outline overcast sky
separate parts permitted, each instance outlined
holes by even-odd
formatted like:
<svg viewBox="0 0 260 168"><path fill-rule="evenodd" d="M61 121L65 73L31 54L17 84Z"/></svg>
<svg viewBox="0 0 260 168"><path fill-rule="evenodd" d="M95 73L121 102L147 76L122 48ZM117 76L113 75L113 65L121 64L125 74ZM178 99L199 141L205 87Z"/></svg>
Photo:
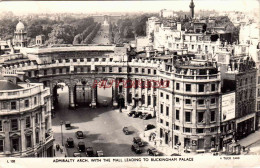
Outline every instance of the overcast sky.
<svg viewBox="0 0 260 168"><path fill-rule="evenodd" d="M20 2L18 1L13 2L9 1L4 1L4 2L0 0L0 11L11 11L15 14L38 13L45 13L68 12L73 12L77 13L82 12L82 13L93 12L134 12L138 11L149 12L157 12L161 9L169 9L179 11L177 10L189 11L189 6L190 0L179 0L157 1L78 1L74 2L70 1L37 1L39 2L31 1ZM195 12L200 9L204 10L208 10L227 11L235 10L240 11L254 11L259 9L259 4L257 0L194 0L195 6Z"/></svg>

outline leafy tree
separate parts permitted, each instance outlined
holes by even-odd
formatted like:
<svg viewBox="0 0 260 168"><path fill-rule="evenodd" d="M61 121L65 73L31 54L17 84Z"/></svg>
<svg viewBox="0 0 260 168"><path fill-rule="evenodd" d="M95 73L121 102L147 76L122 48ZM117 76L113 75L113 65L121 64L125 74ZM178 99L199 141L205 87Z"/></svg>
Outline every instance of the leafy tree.
<svg viewBox="0 0 260 168"><path fill-rule="evenodd" d="M71 25L65 24L61 24L63 25L55 25L53 28L52 32L49 34L49 38L48 43L55 44L72 44L74 37L75 30L74 29Z"/></svg>

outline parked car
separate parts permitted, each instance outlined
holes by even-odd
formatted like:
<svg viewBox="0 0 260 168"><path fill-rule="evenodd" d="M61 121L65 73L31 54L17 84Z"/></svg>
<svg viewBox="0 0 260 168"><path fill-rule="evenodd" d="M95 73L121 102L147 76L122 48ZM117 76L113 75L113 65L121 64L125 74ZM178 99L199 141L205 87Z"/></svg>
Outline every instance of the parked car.
<svg viewBox="0 0 260 168"><path fill-rule="evenodd" d="M173 154L170 155L172 156L181 156L181 155L177 153L173 153Z"/></svg>
<svg viewBox="0 0 260 168"><path fill-rule="evenodd" d="M143 112L136 112L133 116L134 118L138 118L142 113Z"/></svg>
<svg viewBox="0 0 260 168"><path fill-rule="evenodd" d="M142 118L148 113L143 113L139 116L140 119L144 119Z"/></svg>
<svg viewBox="0 0 260 168"><path fill-rule="evenodd" d="M161 154L154 148L148 148L147 153L152 156L158 156Z"/></svg>
<svg viewBox="0 0 260 168"><path fill-rule="evenodd" d="M74 152L73 155L73 157L81 157L81 153L77 152Z"/></svg>
<svg viewBox="0 0 260 168"><path fill-rule="evenodd" d="M71 122L69 121L65 121L65 127L67 130L71 129Z"/></svg>
<svg viewBox="0 0 260 168"><path fill-rule="evenodd" d="M150 130L154 128L155 128L155 126L151 124L147 124L145 127L145 131Z"/></svg>
<svg viewBox="0 0 260 168"><path fill-rule="evenodd" d="M78 144L78 148L79 152L85 152L85 143L83 142L79 142Z"/></svg>
<svg viewBox="0 0 260 168"><path fill-rule="evenodd" d="M133 143L137 144L139 147L145 146L144 145L144 143L142 142L140 137L134 137L133 139Z"/></svg>
<svg viewBox="0 0 260 168"><path fill-rule="evenodd" d="M70 138L67 138L66 144L68 148L73 148L74 146L74 142L73 138L69 137Z"/></svg>
<svg viewBox="0 0 260 168"><path fill-rule="evenodd" d="M104 154L102 150L98 150L100 151L97 151L97 157L104 157Z"/></svg>
<svg viewBox="0 0 260 168"><path fill-rule="evenodd" d="M124 127L123 130L124 134L126 135L130 134L129 133L128 127Z"/></svg>
<svg viewBox="0 0 260 168"><path fill-rule="evenodd" d="M152 115L150 114L145 114L147 115L143 116L143 119L146 120L152 118Z"/></svg>
<svg viewBox="0 0 260 168"><path fill-rule="evenodd" d="M138 145L137 144L133 144L131 147L131 150L135 152L137 154L141 154L142 152Z"/></svg>
<svg viewBox="0 0 260 168"><path fill-rule="evenodd" d="M128 113L129 118L130 117L135 114L135 111L132 111Z"/></svg>
<svg viewBox="0 0 260 168"><path fill-rule="evenodd" d="M80 139L84 139L84 135L82 131L78 131L75 133L77 138Z"/></svg>
<svg viewBox="0 0 260 168"><path fill-rule="evenodd" d="M87 147L86 149L86 153L87 157L94 157L94 151L92 147Z"/></svg>

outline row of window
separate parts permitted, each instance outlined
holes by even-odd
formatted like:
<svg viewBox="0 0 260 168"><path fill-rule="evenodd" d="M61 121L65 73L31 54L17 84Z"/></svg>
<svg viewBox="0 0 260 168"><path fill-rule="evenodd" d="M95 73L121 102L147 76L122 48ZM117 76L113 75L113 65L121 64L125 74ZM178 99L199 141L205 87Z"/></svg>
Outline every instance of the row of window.
<svg viewBox="0 0 260 168"><path fill-rule="evenodd" d="M1 103L1 109L4 110L9 108L9 105L11 110L16 110L17 108L17 102L15 101L7 102L5 101ZM24 107L27 108L28 108L30 104L30 100L29 99L25 99L27 100L24 100ZM37 105L37 97L34 97L33 100L33 105Z"/></svg>
<svg viewBox="0 0 260 168"><path fill-rule="evenodd" d="M198 84L198 92L205 92L205 84ZM187 92L191 92L192 91L191 84L185 84L185 91ZM216 84L211 84L210 91L213 91L211 92L218 90L216 88ZM176 83L176 90L180 90L180 83Z"/></svg>
<svg viewBox="0 0 260 168"><path fill-rule="evenodd" d="M98 58L94 58L94 62L106 62L106 58L100 58L102 59ZM92 60L92 58L87 58L86 60L87 62L91 62ZM80 62L84 62L84 58L80 58L79 60ZM58 62L61 63L64 61L62 59L58 59ZM67 63L70 62L70 59L65 59L66 64ZM73 62L77 62L77 59L73 58L75 59L72 59ZM109 61L112 62L113 62L113 58L110 58ZM52 60L52 63L56 63L56 60Z"/></svg>
<svg viewBox="0 0 260 168"><path fill-rule="evenodd" d="M204 105L205 103L205 99L198 99L198 105ZM210 100L210 104L216 104L216 98L211 98ZM191 105L191 99L185 99L185 104L187 105ZM180 103L180 98L176 97L175 101L176 103Z"/></svg>
<svg viewBox="0 0 260 168"><path fill-rule="evenodd" d="M205 122L204 117L205 119L205 112L203 111L199 112L197 114L197 122L199 123L203 123ZM185 122L190 123L191 123L191 118L192 112L189 111L185 111ZM210 111L210 122L215 122L216 120L216 114L215 110L211 110L213 111ZM176 109L175 112L175 118L176 120L180 120L180 110Z"/></svg>
<svg viewBox="0 0 260 168"><path fill-rule="evenodd" d="M180 126L176 125L174 125L174 130L178 131L182 131L185 133L191 133L192 132L192 128L185 127L184 126L182 130L180 128ZM205 131L205 129L203 128L197 128L196 131L196 133L204 133ZM217 127L211 127L210 130L210 132L214 132L217 131Z"/></svg>
<svg viewBox="0 0 260 168"><path fill-rule="evenodd" d="M20 150L20 138L12 138L10 142L11 142L11 151L14 152L19 152ZM31 148L33 144L32 141L32 135L27 135L25 136L26 144L26 148ZM0 139L0 152L4 152L4 139ZM35 139L37 145L39 142L39 133L37 130L35 133Z"/></svg>
<svg viewBox="0 0 260 168"><path fill-rule="evenodd" d="M10 121L11 131L17 131L19 128L18 119L11 119ZM31 126L31 117L29 116L25 118L25 126L26 128L30 128ZM38 124L39 122L39 120L40 118L38 113L36 113L34 122L36 123L34 124ZM3 126L3 122L4 121L0 120L0 131L4 131Z"/></svg>

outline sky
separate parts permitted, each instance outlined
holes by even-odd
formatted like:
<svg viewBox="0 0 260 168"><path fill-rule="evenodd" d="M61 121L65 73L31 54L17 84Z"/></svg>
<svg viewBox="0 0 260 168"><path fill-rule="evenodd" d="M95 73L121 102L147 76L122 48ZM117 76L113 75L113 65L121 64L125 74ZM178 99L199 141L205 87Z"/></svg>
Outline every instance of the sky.
<svg viewBox="0 0 260 168"><path fill-rule="evenodd" d="M104 12L157 12L162 9L177 10L189 11L189 6L190 0L183 0L153 1L73 1L24 1L0 1L0 11L11 11L15 14L40 13L48 13L71 12L73 13ZM211 10L215 9L217 11L233 11L235 10L240 11L248 11L259 10L259 4L257 0L194 0L195 6L195 10Z"/></svg>

